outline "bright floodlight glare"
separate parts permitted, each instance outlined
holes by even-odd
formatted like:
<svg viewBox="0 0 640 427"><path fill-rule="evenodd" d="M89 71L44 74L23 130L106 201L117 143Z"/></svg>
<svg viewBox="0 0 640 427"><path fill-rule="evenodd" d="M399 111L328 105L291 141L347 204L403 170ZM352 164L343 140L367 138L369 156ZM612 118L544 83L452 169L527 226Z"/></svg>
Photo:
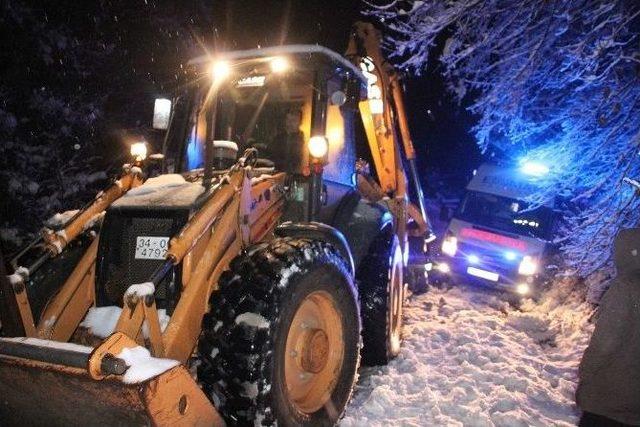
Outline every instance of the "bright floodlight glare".
<svg viewBox="0 0 640 427"><path fill-rule="evenodd" d="M442 251L443 253L452 257L456 255L457 249L457 238L453 236L449 236L444 239L444 240L442 244Z"/></svg>
<svg viewBox="0 0 640 427"><path fill-rule="evenodd" d="M530 276L535 274L538 266L536 261L532 257L527 255L528 256L524 256L519 266L518 273L522 275Z"/></svg>
<svg viewBox="0 0 640 427"><path fill-rule="evenodd" d="M521 295L526 295L530 292L530 288L528 284L526 283L521 283L516 286L516 292Z"/></svg>
<svg viewBox="0 0 640 427"><path fill-rule="evenodd" d="M523 174L534 176L541 176L545 175L549 172L549 168L545 165L541 163L529 161L524 161L521 165L521 170Z"/></svg>
<svg viewBox="0 0 640 427"><path fill-rule="evenodd" d="M270 64L271 70L275 73L281 73L287 71L289 68L289 63L285 58L281 57L275 57L275 58L271 60Z"/></svg>
<svg viewBox="0 0 640 427"><path fill-rule="evenodd" d="M471 264L475 264L479 263L480 260L478 256L472 254L467 257L468 262Z"/></svg>
<svg viewBox="0 0 640 427"><path fill-rule="evenodd" d="M137 160L135 161L142 161L146 159L147 155L147 147L145 142L136 142L131 145L130 150L131 155Z"/></svg>
<svg viewBox="0 0 640 427"><path fill-rule="evenodd" d="M442 273L446 273L445 274L450 272L450 268L448 264L446 263L439 263L436 267L436 269Z"/></svg>
<svg viewBox="0 0 640 427"><path fill-rule="evenodd" d="M327 139L323 136L314 136L310 138L308 148L310 153L312 157L317 158L323 158L327 154L328 150L328 143Z"/></svg>
<svg viewBox="0 0 640 427"><path fill-rule="evenodd" d="M231 72L231 65L226 61L220 60L214 62L211 67L211 71L212 77L216 80L222 80L229 76Z"/></svg>

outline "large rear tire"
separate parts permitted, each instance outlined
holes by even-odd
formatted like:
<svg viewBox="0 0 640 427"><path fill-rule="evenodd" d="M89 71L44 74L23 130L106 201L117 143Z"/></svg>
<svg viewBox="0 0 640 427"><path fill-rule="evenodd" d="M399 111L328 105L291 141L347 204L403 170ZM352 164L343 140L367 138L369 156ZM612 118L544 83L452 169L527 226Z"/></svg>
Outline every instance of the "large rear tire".
<svg viewBox="0 0 640 427"><path fill-rule="evenodd" d="M401 248L397 236L389 229L385 229L373 240L368 253L361 263L357 273L357 279L361 301L363 329L363 344L362 357L364 365L385 365L399 354L402 337L403 317L403 306L405 294L405 289L403 277L403 260Z"/></svg>
<svg viewBox="0 0 640 427"><path fill-rule="evenodd" d="M242 425L334 425L342 415L351 396L359 363L360 333L360 319L357 293L346 263L332 246L323 242L306 239L282 238L253 247L233 261L230 270L220 279L220 291L213 294L211 301L211 312L205 316L199 350L202 362L197 372L204 389L229 424Z"/></svg>

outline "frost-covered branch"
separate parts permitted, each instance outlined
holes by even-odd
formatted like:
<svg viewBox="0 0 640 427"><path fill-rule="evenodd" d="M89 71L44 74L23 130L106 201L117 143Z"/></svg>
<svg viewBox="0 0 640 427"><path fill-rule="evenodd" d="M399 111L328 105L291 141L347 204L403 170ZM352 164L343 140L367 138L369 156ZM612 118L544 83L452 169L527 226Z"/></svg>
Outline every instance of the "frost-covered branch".
<svg viewBox="0 0 640 427"><path fill-rule="evenodd" d="M386 46L400 66L421 74L427 65L431 55L438 54L449 89L458 100L467 100L470 111L478 115L479 120L473 131L482 150L495 149L515 161L524 157L546 162L551 166L551 174L540 181L542 189L531 199L538 203L558 195L565 197L565 218L558 237L569 265L585 276L609 261L612 239L620 228L637 226L640 216L639 201L632 188L621 184L624 177L640 177L640 67L640 42L638 32L640 25L640 3L632 0L533 0L524 2L517 0L433 0L397 1L386 7L370 6L369 12L386 27Z"/></svg>

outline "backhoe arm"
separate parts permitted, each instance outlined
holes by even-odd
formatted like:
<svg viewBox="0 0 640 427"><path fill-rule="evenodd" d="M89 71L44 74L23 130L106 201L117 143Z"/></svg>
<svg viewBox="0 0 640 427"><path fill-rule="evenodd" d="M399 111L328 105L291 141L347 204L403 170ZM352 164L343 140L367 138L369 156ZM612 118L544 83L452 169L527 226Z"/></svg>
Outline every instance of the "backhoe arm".
<svg viewBox="0 0 640 427"><path fill-rule="evenodd" d="M395 200L408 200L407 177L403 166L402 155L406 159L418 207L412 206L409 201L406 212L415 222L419 228L412 234L423 235L432 232L424 204L424 197L415 162L415 152L406 116L403 93L399 76L392 65L384 57L380 48L380 34L372 24L360 22L355 24L345 56L361 69L368 80L368 99L360 102L359 108L382 191Z"/></svg>

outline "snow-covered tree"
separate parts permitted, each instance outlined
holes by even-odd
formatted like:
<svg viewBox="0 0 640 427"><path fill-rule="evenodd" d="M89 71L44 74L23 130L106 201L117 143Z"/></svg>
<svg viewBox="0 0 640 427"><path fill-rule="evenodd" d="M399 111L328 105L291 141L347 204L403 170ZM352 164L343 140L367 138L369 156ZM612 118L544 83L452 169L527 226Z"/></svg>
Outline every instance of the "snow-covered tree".
<svg viewBox="0 0 640 427"><path fill-rule="evenodd" d="M4 240L4 250L11 252L42 225L42 221L58 211L81 208L105 183L105 178L125 162L128 149L122 137L126 130L140 134L149 129L154 96L170 93L172 87L179 83L181 66L194 52L191 48L197 45L188 30L200 33L199 28L210 25L206 20L211 11L199 1L185 3L156 0L129 2L81 2L65 0L39 5L23 0L0 2L0 35L6 47L0 51L0 139L0 240Z"/></svg>
<svg viewBox="0 0 640 427"><path fill-rule="evenodd" d="M481 150L496 153L515 162L524 158L544 162L550 167L550 174L540 179L541 189L532 199L539 202L552 196L561 196L565 199L564 220L559 239L569 265L585 276L609 263L612 239L620 228L636 226L640 217L639 200L631 187L623 183L623 177L640 177L640 38L640 3L636 0L436 0L408 1L398 0L386 5L370 5L370 13L386 27L386 46L400 66L420 74L428 64L439 64L453 96L468 103L471 111L480 118L473 130Z"/></svg>
<svg viewBox="0 0 640 427"><path fill-rule="evenodd" d="M69 205L77 208L84 193L106 176L103 171L94 170L97 138L96 123L100 118L103 99L91 90L94 83L90 77L99 60L109 51L107 46L98 47L94 40L85 41L78 38L78 34L50 20L46 12L17 1L0 3L1 32L5 47L0 55L0 60L3 64L0 81L0 235L9 249L20 243L27 230L33 231L45 217Z"/></svg>

